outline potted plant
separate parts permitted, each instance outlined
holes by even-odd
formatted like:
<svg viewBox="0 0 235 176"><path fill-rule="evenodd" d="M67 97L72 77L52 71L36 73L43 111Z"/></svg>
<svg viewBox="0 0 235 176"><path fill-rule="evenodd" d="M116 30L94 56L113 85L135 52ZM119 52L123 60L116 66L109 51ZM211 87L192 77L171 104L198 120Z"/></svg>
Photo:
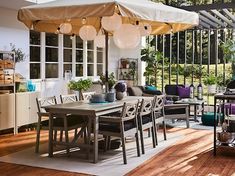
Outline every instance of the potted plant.
<svg viewBox="0 0 235 176"><path fill-rule="evenodd" d="M116 99L119 100L123 99L125 90L126 90L126 87L124 83L123 82L119 82L115 85L114 89L115 87L116 93Z"/></svg>
<svg viewBox="0 0 235 176"><path fill-rule="evenodd" d="M89 79L85 79L83 80L81 79L77 81L71 80L68 84L69 89L72 90L77 91L79 96L79 100L83 100L82 90L83 91L84 91L88 89L92 85L92 81Z"/></svg>
<svg viewBox="0 0 235 176"><path fill-rule="evenodd" d="M25 54L20 48L16 48L16 46L14 44L10 43L11 51L15 53L15 60L16 64L18 62L24 61L26 59L26 55Z"/></svg>
<svg viewBox="0 0 235 176"><path fill-rule="evenodd" d="M208 74L204 79L203 82L208 88L208 93L212 94L216 93L216 87L217 79L215 75L211 73L212 74Z"/></svg>

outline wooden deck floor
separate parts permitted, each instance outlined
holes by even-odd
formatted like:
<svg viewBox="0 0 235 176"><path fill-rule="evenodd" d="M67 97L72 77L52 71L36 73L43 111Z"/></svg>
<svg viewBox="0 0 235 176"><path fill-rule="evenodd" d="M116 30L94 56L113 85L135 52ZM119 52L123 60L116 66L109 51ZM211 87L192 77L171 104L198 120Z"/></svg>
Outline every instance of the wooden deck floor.
<svg viewBox="0 0 235 176"><path fill-rule="evenodd" d="M193 175L198 176L202 175L215 176L219 175L224 176L235 176L235 150L220 149L217 156L213 158L212 151L212 139L213 139L211 131L202 130L184 129L174 128L172 129L168 129L169 134L173 132L182 133L186 136L183 140L175 144L167 149L163 151L128 174L130 176L134 176L138 175L145 176L153 176L157 175L162 176L169 176L173 175L176 176L180 175L193 176ZM58 171L56 170L39 168L0 162L0 175L3 176L17 175L18 176L28 176L32 175L37 176L41 175L72 176L85 175L75 173ZM35 138L35 131L21 133L15 136L11 135L0 135L0 156L2 156L18 151L22 150L28 147L34 146ZM47 133L43 131L42 135L42 139L45 143L47 140Z"/></svg>

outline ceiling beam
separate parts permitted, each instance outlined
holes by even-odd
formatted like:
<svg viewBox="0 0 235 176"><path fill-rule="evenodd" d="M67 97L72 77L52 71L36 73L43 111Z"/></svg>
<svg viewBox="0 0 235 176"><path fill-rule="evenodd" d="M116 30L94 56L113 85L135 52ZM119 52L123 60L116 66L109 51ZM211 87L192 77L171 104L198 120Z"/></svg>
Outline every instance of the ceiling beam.
<svg viewBox="0 0 235 176"><path fill-rule="evenodd" d="M235 21L235 14L234 16L231 12L230 13L228 9L223 9L223 12L233 20L234 23Z"/></svg>
<svg viewBox="0 0 235 176"><path fill-rule="evenodd" d="M229 3L216 3L204 5L187 6L181 6L180 8L191 11L195 11L197 12L201 10L205 10L207 11L215 9L235 9L235 2L231 2Z"/></svg>
<svg viewBox="0 0 235 176"><path fill-rule="evenodd" d="M200 20L199 25L203 27L204 28L210 29L210 24L209 26L206 22L205 24L202 20Z"/></svg>
<svg viewBox="0 0 235 176"><path fill-rule="evenodd" d="M215 17L213 16L209 13L204 10L198 12L203 15L212 21L213 21L223 27L227 27L226 26L223 22L219 20Z"/></svg>
<svg viewBox="0 0 235 176"><path fill-rule="evenodd" d="M215 10L211 10L211 12L212 12L217 16L227 23L229 25L234 28L235 28L235 24L233 23L231 22L233 21L231 21L219 12L220 11Z"/></svg>
<svg viewBox="0 0 235 176"><path fill-rule="evenodd" d="M209 24L209 25L213 27L211 28L218 28L218 25L207 18L200 14L199 15L199 19L201 20L205 23Z"/></svg>

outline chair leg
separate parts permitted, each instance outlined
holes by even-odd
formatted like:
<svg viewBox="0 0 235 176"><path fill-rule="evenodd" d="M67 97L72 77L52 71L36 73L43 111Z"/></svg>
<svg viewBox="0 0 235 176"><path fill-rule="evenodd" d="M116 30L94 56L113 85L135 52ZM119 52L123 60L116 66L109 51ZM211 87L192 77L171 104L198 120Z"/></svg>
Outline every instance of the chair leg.
<svg viewBox="0 0 235 176"><path fill-rule="evenodd" d="M139 141L138 128L137 131L135 135L136 141L137 152L137 156L140 157L140 150Z"/></svg>
<svg viewBox="0 0 235 176"><path fill-rule="evenodd" d="M158 128L156 124L155 127L155 129L153 129L155 134L155 141L156 145L158 145L158 141L157 132Z"/></svg>
<svg viewBox="0 0 235 176"><path fill-rule="evenodd" d="M56 143L57 139L57 130L55 130L54 133L54 140Z"/></svg>
<svg viewBox="0 0 235 176"><path fill-rule="evenodd" d="M122 134L121 138L122 142L122 146L123 158L124 164L127 164L126 151L125 142L125 138L123 134Z"/></svg>
<svg viewBox="0 0 235 176"><path fill-rule="evenodd" d="M166 124L164 119L162 123L163 125L163 130L164 136L164 140L167 140L166 135Z"/></svg>
<svg viewBox="0 0 235 176"><path fill-rule="evenodd" d="M140 134L141 146L142 154L145 154L144 143L143 130L141 126L140 128L139 132L140 130ZM149 129L148 130L149 132Z"/></svg>
<svg viewBox="0 0 235 176"><path fill-rule="evenodd" d="M148 130L148 137L151 137L150 128Z"/></svg>
<svg viewBox="0 0 235 176"><path fill-rule="evenodd" d="M41 121L41 117L38 118L37 129L36 142L35 153L38 153L39 151L40 135L40 127Z"/></svg>
<svg viewBox="0 0 235 176"><path fill-rule="evenodd" d="M64 120L64 124L65 138L65 142L67 143L66 150L68 157L70 153L69 141L68 128L67 122L67 118L65 115Z"/></svg>
<svg viewBox="0 0 235 176"><path fill-rule="evenodd" d="M77 132L77 127L74 131L74 136L76 136Z"/></svg>
<svg viewBox="0 0 235 176"><path fill-rule="evenodd" d="M60 142L62 142L63 138L63 130L60 130Z"/></svg>

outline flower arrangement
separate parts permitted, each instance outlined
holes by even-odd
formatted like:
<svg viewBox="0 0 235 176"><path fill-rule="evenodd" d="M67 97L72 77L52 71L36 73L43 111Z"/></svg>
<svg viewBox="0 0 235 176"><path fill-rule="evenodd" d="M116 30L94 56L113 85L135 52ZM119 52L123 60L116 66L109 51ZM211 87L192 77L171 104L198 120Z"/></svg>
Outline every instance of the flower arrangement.
<svg viewBox="0 0 235 176"><path fill-rule="evenodd" d="M125 92L126 88L125 84L121 82L119 82L114 86L116 87L114 87L117 92Z"/></svg>
<svg viewBox="0 0 235 176"><path fill-rule="evenodd" d="M83 80L81 79L77 81L71 80L68 84L68 86L70 90L78 91L79 95L79 99L82 100L83 98L82 91L84 91L91 87L92 83L93 82L89 79L85 79Z"/></svg>

